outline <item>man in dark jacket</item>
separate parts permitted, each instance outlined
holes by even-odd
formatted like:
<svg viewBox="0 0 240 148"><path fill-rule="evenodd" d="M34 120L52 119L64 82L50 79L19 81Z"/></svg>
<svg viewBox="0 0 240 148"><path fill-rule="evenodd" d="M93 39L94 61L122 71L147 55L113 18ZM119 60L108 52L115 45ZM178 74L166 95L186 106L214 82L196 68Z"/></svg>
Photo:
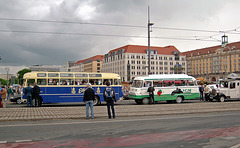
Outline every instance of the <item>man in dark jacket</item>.
<svg viewBox="0 0 240 148"><path fill-rule="evenodd" d="M40 97L39 99L40 89L36 82L34 83L33 92L33 96L35 100L35 107L40 106L41 106Z"/></svg>
<svg viewBox="0 0 240 148"><path fill-rule="evenodd" d="M202 84L201 85L199 88L200 96L200 101L204 101L203 94L204 88Z"/></svg>
<svg viewBox="0 0 240 148"><path fill-rule="evenodd" d="M29 83L28 82L28 87L25 88L24 94L26 95L27 101L27 107L29 107L29 102L30 104L31 108L33 104L32 103L32 88L31 88Z"/></svg>
<svg viewBox="0 0 240 148"><path fill-rule="evenodd" d="M84 93L84 96L83 101L86 105L86 118L89 119L89 105L91 109L91 117L93 120L94 116L93 107L93 103L95 99L95 95L94 91L91 87L91 84L89 83L87 83L87 88Z"/></svg>
<svg viewBox="0 0 240 148"><path fill-rule="evenodd" d="M149 85L147 92L149 92L149 96L150 104L155 104L154 95L154 91L155 91L154 87L150 86Z"/></svg>
<svg viewBox="0 0 240 148"><path fill-rule="evenodd" d="M111 119L111 115L110 106L111 106L113 118L115 118L114 102L114 101L117 102L115 93L114 89L110 86L110 84L108 80L106 83L107 86L103 93L104 99L107 103L108 118Z"/></svg>

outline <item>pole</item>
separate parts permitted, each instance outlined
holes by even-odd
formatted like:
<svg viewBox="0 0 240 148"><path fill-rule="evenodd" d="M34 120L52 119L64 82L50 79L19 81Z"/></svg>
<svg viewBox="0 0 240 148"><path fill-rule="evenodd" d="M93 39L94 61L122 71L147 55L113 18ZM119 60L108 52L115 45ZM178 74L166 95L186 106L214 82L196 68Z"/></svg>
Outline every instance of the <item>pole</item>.
<svg viewBox="0 0 240 148"><path fill-rule="evenodd" d="M150 75L150 18L149 9L149 5L148 7L148 75Z"/></svg>
<svg viewBox="0 0 240 148"><path fill-rule="evenodd" d="M9 84L9 79L8 81L9 77L8 79L9 73L8 75L9 69L9 67L6 67L5 69L7 72L7 88Z"/></svg>

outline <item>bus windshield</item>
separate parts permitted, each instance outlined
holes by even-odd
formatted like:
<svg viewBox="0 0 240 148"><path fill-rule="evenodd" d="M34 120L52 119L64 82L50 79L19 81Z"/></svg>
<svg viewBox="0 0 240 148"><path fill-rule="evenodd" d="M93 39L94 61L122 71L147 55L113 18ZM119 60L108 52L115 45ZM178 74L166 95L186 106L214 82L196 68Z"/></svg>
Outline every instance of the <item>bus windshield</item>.
<svg viewBox="0 0 240 148"><path fill-rule="evenodd" d="M139 88L143 86L142 85L143 81L141 80L134 80L132 84L132 88L133 87Z"/></svg>

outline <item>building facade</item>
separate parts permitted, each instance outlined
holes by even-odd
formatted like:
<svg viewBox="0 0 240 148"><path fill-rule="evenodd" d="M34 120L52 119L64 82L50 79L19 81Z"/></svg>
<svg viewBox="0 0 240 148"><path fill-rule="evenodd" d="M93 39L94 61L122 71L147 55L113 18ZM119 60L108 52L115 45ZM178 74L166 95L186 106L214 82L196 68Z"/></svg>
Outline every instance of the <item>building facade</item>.
<svg viewBox="0 0 240 148"><path fill-rule="evenodd" d="M201 77L206 79L206 81L210 82L217 81L220 79L225 79L227 75L231 74L232 73L239 73L240 71L240 42L234 42L236 43L231 43L224 47L218 46L211 47L184 52L182 53L187 56L186 57L187 65L187 74L196 77L196 78Z"/></svg>
<svg viewBox="0 0 240 148"><path fill-rule="evenodd" d="M131 82L134 77L146 75L148 74L148 46L128 45L109 51L106 55L105 53L105 57L103 61L102 70L101 72L109 72L116 73L120 75L123 82ZM185 64L186 66L185 56L180 53L178 49L173 46L168 46L166 47L150 47L151 58L150 61L150 70L151 74L172 74L177 72L178 73L186 73L186 71Z"/></svg>
<svg viewBox="0 0 240 148"><path fill-rule="evenodd" d="M69 61L65 63L64 63L60 69L60 72L70 72L71 71L71 67L75 64L75 61Z"/></svg>
<svg viewBox="0 0 240 148"><path fill-rule="evenodd" d="M91 57L87 59L81 60L77 62L71 67L71 71L74 72L96 72L100 73L101 71L102 66L102 62L104 58L104 55L97 55L92 57Z"/></svg>

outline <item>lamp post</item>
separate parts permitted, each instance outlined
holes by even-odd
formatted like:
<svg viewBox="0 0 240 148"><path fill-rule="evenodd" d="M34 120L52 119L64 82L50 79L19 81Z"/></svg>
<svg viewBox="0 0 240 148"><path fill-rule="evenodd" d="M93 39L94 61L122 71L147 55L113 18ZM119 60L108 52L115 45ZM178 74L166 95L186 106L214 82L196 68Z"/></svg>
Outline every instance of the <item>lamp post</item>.
<svg viewBox="0 0 240 148"><path fill-rule="evenodd" d="M151 72L150 71L150 64L151 60L150 62L151 55L149 54L151 54L150 49L150 32L152 32L152 30L150 30L150 27L155 23L150 23L150 19L149 6L148 7L148 74L149 76Z"/></svg>
<svg viewBox="0 0 240 148"><path fill-rule="evenodd" d="M7 87L9 84L9 79L8 81L9 77L8 79L9 71L9 67L6 67L5 69L7 72Z"/></svg>

